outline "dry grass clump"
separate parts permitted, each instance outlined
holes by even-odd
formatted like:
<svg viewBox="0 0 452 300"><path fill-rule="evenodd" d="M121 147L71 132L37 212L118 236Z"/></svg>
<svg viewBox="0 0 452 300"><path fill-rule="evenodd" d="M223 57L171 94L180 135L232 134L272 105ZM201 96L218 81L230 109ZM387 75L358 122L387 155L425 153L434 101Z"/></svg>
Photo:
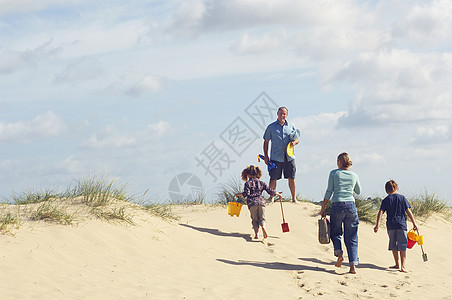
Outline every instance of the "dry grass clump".
<svg viewBox="0 0 452 300"><path fill-rule="evenodd" d="M161 217L165 219L176 219L171 210L171 206L162 204L150 204L146 206L137 205L131 202L133 199L126 194L125 187L118 185L115 180L107 180L104 178L94 176L89 178L76 181L75 186L71 187L63 193L47 190L43 192L30 191L17 194L13 194L11 203L5 203L1 206L2 210L0 213L0 233L10 233L13 228L18 229L22 220L41 221L64 225L71 225L80 220L92 218L97 218L106 221L121 222L134 225L133 217L133 213L140 209Z"/></svg>
<svg viewBox="0 0 452 300"><path fill-rule="evenodd" d="M438 214L442 215L448 219L452 216L452 208L443 200L439 199L435 193L430 193L424 190L424 193L408 197L407 199L411 206L411 210L415 218L419 218L425 220L434 214ZM362 196L355 196L355 202L358 212L359 220L375 224L377 215L383 198L378 197L372 198L366 198ZM326 213L329 215L331 207L331 200L325 208ZM313 202L319 205L323 202Z"/></svg>

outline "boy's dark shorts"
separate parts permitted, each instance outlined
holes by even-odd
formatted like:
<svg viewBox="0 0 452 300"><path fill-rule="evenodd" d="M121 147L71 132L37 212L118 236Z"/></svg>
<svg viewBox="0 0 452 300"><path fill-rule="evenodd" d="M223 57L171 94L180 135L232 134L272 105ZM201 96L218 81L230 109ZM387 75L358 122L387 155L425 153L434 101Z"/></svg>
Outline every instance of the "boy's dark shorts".
<svg viewBox="0 0 452 300"><path fill-rule="evenodd" d="M273 169L269 172L270 178L270 180L278 180L282 178L282 174L284 171L284 178L288 179L295 179L296 167L295 163L295 159L292 160L283 162L273 161L272 162L276 164L277 168Z"/></svg>
<svg viewBox="0 0 452 300"><path fill-rule="evenodd" d="M402 229L396 229L394 230L387 230L388 235L389 237L389 241L388 250L391 250L406 251L407 247L407 231Z"/></svg>

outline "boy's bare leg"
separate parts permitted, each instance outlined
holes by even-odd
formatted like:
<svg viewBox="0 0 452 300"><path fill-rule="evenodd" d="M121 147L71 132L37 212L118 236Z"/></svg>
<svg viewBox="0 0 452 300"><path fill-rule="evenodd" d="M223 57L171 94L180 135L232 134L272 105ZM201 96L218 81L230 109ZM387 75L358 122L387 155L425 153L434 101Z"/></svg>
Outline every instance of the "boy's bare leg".
<svg viewBox="0 0 452 300"><path fill-rule="evenodd" d="M264 239L268 237L268 235L266 231L264 226L262 226L263 236Z"/></svg>
<svg viewBox="0 0 452 300"><path fill-rule="evenodd" d="M341 267L342 262L343 260L343 256L342 254L338 254L337 262L336 262L335 266L337 267Z"/></svg>
<svg viewBox="0 0 452 300"><path fill-rule="evenodd" d="M399 269L399 258L398 251L397 249L393 249L392 252L394 258L395 264L394 266L390 266L389 268L395 269ZM405 250L405 254L406 256L406 252Z"/></svg>
<svg viewBox="0 0 452 300"><path fill-rule="evenodd" d="M254 228L255 235L254 239L258 239L258 234L259 228Z"/></svg>
<svg viewBox="0 0 452 300"><path fill-rule="evenodd" d="M407 273L408 272L405 267L406 255L406 251L399 251L400 253L401 266L400 271L403 272Z"/></svg>

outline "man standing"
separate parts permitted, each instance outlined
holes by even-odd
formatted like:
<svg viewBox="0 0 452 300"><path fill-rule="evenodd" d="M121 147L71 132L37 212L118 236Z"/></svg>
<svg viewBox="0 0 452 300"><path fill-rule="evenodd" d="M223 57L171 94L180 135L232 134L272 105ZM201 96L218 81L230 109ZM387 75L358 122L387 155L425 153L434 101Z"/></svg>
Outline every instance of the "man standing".
<svg viewBox="0 0 452 300"><path fill-rule="evenodd" d="M268 125L263 136L264 140L263 147L265 163L268 164L271 160L277 167L269 171L270 178L269 187L275 190L277 181L282 178L282 174L284 171L284 178L288 178L288 183L292 198L292 202L297 203L296 195L295 172L296 174L295 155L289 156L287 153L287 147L289 143L293 146L297 145L299 141L299 131L291 124L286 120L288 113L288 109L285 107L280 107L277 112L278 117L276 121ZM271 140L271 145L270 158L268 155L268 145Z"/></svg>

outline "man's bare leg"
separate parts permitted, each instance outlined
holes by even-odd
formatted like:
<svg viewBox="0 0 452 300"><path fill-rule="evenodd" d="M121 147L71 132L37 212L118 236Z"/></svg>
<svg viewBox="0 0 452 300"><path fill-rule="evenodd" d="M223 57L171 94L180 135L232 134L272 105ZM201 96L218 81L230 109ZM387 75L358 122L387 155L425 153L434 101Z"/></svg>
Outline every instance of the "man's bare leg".
<svg viewBox="0 0 452 300"><path fill-rule="evenodd" d="M292 202L297 203L298 203L297 199L296 198L296 183L294 179L290 179L289 177L288 181L289 187L291 194L292 198Z"/></svg>

